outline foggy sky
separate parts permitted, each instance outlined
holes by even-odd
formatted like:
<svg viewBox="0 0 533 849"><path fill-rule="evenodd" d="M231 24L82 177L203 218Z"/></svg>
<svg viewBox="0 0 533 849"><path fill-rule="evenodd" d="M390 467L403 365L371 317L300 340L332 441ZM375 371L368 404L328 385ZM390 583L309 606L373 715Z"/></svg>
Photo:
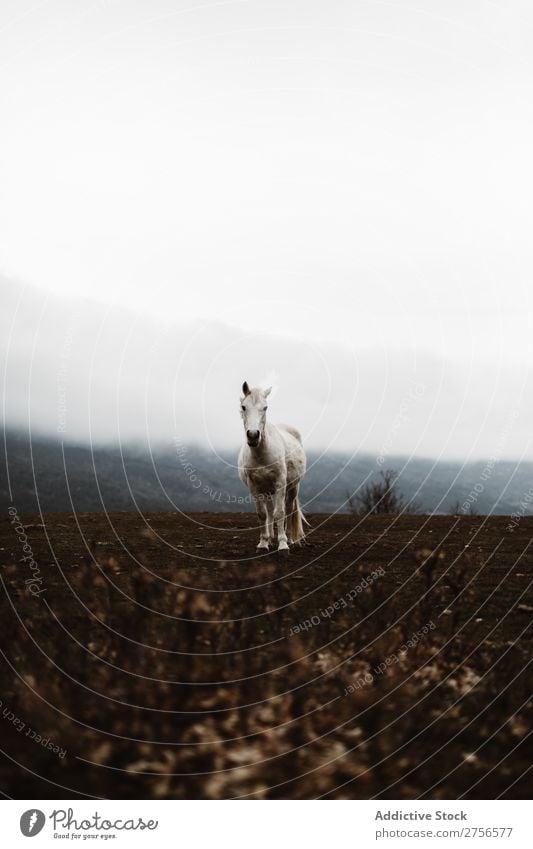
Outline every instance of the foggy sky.
<svg viewBox="0 0 533 849"><path fill-rule="evenodd" d="M271 404L273 416L301 427L310 445L331 449L390 450L451 457L486 456L503 442L506 457L529 451L533 308L531 222L533 123L531 45L533 13L530 4L445 0L404 2L284 0L215 3L112 0L26 4L7 0L0 11L0 116L0 267L3 271L1 321L3 348L20 290L25 292L11 335L5 401L6 421L57 430L58 394L68 393L67 436L99 439L150 438L167 441L177 433L206 444L229 445L240 440L236 392L243 379L256 384L273 373L278 387ZM412 387L421 384L424 393L408 404Z"/></svg>

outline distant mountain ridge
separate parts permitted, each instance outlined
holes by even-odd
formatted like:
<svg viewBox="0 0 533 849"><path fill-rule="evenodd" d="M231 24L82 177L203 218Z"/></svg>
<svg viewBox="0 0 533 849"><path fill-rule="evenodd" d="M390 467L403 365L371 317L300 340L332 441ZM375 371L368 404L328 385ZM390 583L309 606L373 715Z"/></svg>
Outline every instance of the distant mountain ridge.
<svg viewBox="0 0 533 849"><path fill-rule="evenodd" d="M152 451L132 446L108 447L71 444L44 437L31 437L16 431L7 431L0 473L0 506L4 512L12 502L23 512L131 510L152 511L245 511L254 509L250 495L239 480L236 467L237 451L216 453L182 443ZM533 462L514 463L510 461L461 463L390 457L385 465L400 473L398 486L407 500L414 499L422 512L439 513L461 512L508 514L518 511L525 515L532 515ZM380 470L376 458L367 455L319 454L309 453L308 470L302 486L302 502L306 512L350 512L348 497Z"/></svg>

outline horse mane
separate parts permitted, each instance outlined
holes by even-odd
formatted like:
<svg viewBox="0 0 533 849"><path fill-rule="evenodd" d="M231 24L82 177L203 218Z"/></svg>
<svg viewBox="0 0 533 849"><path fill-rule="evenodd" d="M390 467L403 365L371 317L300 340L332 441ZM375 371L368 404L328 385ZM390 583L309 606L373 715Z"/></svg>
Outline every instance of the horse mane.
<svg viewBox="0 0 533 849"><path fill-rule="evenodd" d="M302 444L302 438L300 432L295 428L291 426L284 424L278 424L277 427L285 430L298 440Z"/></svg>

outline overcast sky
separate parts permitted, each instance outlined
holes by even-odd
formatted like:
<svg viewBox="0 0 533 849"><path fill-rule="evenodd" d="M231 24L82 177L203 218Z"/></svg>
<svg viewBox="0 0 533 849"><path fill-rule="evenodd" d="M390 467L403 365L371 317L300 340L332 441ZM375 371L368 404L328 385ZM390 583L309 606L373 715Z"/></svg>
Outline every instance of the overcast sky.
<svg viewBox="0 0 533 849"><path fill-rule="evenodd" d="M27 366L38 299L50 296L36 351L44 373L57 373L57 351L76 298L89 295L95 303L81 310L76 357L71 363L71 428L86 434L88 424L73 403L72 391L82 391L83 364L93 353L91 330L109 305L103 338L107 361L92 384L99 437L117 436L103 410L117 392L110 376L120 366L112 340L122 340L124 328L137 327L121 373L132 379L135 357L143 362L142 338L161 338L158 322L164 322L166 340L150 361L160 437L173 428L162 412L170 397L179 408L181 431L198 435L198 385L202 388L209 439L233 440L234 383L246 377L252 384L275 372L280 418L290 418L317 444L346 448L353 436L376 451L393 428L398 449L453 456L487 452L499 441L509 409L519 408L523 421L505 451L516 456L527 450L530 403L522 392L533 364L532 156L533 142L532 60L533 8L529 3L450 0L395 2L252 0L213 3L160 0L22 3L12 0L0 9L0 215L2 290L10 309L24 286L27 323L12 336L11 382ZM412 384L422 378L425 390L401 436L392 423ZM48 428L56 419L45 379L33 389L34 421ZM202 327L179 372L186 400L167 385L176 379L175 353ZM128 384L127 431L143 431L135 387ZM6 417L24 419L21 392L6 399ZM460 408L466 416L460 428L451 427ZM352 410L339 430L337 419ZM2 326L13 317L5 307Z"/></svg>

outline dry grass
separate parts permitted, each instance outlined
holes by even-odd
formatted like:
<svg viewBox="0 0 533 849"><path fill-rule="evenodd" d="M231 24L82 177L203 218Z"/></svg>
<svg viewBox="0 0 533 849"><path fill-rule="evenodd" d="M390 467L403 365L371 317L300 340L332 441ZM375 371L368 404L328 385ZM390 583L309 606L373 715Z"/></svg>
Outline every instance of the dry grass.
<svg viewBox="0 0 533 849"><path fill-rule="evenodd" d="M2 789L9 796L50 798L66 796L196 798L370 798L527 797L527 735L531 726L530 613L517 623L516 600L524 601L524 565L516 564L502 584L512 558L489 537L481 545L464 546L482 520L465 520L451 538L453 522L403 516L384 538L385 518L369 517L352 537L353 518L333 519L310 537L313 545L285 560L250 561L189 559L157 541L159 535L185 540L171 516L153 521L158 530L130 533L132 517L114 516L112 525L128 543L128 554L114 539L103 517L83 519L84 552L74 521L50 516L46 523L60 566L45 567L47 592L37 600L24 591L22 564L9 555L1 569L6 593L0 626L4 663L2 707L68 752L62 758L30 739L5 716L0 724ZM52 562L44 535L34 526L31 542L43 562ZM195 531L196 535L224 548L224 530ZM379 566L384 573L348 600L347 594ZM236 531L232 546L248 552L250 533ZM8 525L2 527L4 554L14 549ZM342 598L347 602L328 616L320 611ZM513 619L508 630L498 619Z"/></svg>

